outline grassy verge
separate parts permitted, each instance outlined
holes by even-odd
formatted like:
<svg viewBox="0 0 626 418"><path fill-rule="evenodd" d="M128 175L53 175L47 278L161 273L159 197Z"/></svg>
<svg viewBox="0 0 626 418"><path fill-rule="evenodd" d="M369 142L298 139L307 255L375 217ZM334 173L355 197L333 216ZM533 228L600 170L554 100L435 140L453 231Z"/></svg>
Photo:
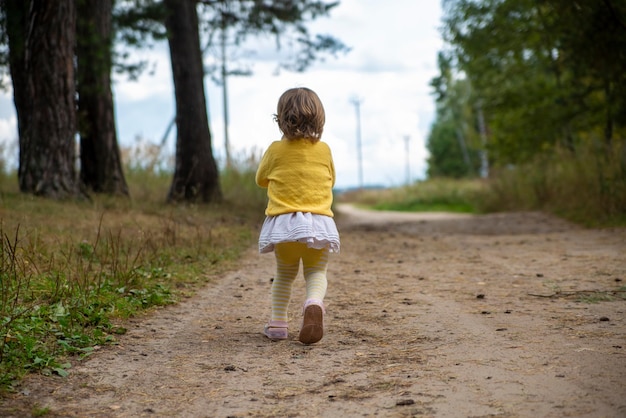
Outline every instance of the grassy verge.
<svg viewBox="0 0 626 418"><path fill-rule="evenodd" d="M15 178L1 179L0 208L0 389L7 390L27 372L66 375L72 356L89 356L98 346L115 343L117 335L125 333L124 319L179 300L194 293L198 288L234 266L242 251L254 243L263 214L264 195L248 185L254 173L233 171L223 174L225 200L223 204L206 206L184 205L171 206L164 203L170 178L141 171L132 171L127 174L132 199L95 196L91 202L57 202L18 193Z"/></svg>
<svg viewBox="0 0 626 418"><path fill-rule="evenodd" d="M437 211L479 213L527 210L536 210L548 212L582 225L598 227L626 226L626 146L618 142L607 150L580 147L576 154L563 150L546 153L528 164L492 170L489 180L473 179L458 180L437 178L418 182L409 186L389 189L353 191L342 194L337 199L377 210L418 211Z"/></svg>
<svg viewBox="0 0 626 418"><path fill-rule="evenodd" d="M527 210L543 210L585 226L603 227L610 226L626 226L626 142L616 142L609 148L601 147L597 150L592 144L579 147L575 154L567 150L558 150L541 155L532 162L512 168L501 169L494 172L488 188L481 201L481 207L486 211Z"/></svg>
<svg viewBox="0 0 626 418"><path fill-rule="evenodd" d="M367 190L349 192L339 196L339 200L348 201L376 210L383 210L413 212L430 212L439 211L465 213L480 213L479 199L485 190L485 183L480 180L457 180L440 178L415 183L411 185L397 188L387 189Z"/></svg>

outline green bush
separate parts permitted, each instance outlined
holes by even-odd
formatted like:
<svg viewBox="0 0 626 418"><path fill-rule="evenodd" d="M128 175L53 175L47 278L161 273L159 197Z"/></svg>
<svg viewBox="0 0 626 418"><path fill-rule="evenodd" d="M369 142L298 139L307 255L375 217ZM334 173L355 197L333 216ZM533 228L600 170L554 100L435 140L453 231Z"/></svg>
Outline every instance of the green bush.
<svg viewBox="0 0 626 418"><path fill-rule="evenodd" d="M593 226L626 224L626 146L619 142L606 149L598 149L592 144L579 147L576 153L562 149L543 154L528 164L496 170L489 181L489 186L480 202L480 211L528 210L545 210L581 224Z"/></svg>

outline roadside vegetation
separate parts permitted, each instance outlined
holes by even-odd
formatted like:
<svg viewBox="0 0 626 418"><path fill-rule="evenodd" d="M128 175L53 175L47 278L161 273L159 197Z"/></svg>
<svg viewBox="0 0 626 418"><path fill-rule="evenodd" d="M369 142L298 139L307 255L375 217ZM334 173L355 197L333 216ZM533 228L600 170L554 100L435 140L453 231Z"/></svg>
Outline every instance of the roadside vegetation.
<svg viewBox="0 0 626 418"><path fill-rule="evenodd" d="M413 212L439 211L469 213L476 213L480 210L478 206L479 196L485 190L485 183L477 179L459 179L438 178L430 180L420 181L406 186L384 189L365 189L349 191L337 197L339 201L352 203L360 207L377 210Z"/></svg>
<svg viewBox="0 0 626 418"><path fill-rule="evenodd" d="M339 196L339 200L354 203L374 210L417 211L438 211L476 213L529 210L545 211L584 226L597 227L626 226L626 149L617 143L608 153L586 152L572 153L566 150L559 150L541 155L531 162L494 170L487 179L462 177L457 179L438 177L391 189L367 189L351 191Z"/></svg>
<svg viewBox="0 0 626 418"><path fill-rule="evenodd" d="M498 170L489 182L489 188L480 203L481 211L539 210L549 212L582 225L595 227L626 226L626 151L625 142L615 144L605 152L599 152L590 146L576 153L561 149L538 156L532 162Z"/></svg>
<svg viewBox="0 0 626 418"><path fill-rule="evenodd" d="M486 178L479 193L454 191L452 198L468 195L470 207L477 212L500 210L546 210L585 225L624 225L626 215L626 55L620 53L626 38L624 27L626 3L608 0L603 2L585 0L575 3L559 0L540 3L515 0L489 1L465 1L447 0L443 2L442 35L444 44L438 56L439 74L431 80L437 112L425 144L429 152L427 178Z"/></svg>
<svg viewBox="0 0 626 418"><path fill-rule="evenodd" d="M172 176L138 169L126 171L132 198L95 195L90 201L56 201L19 193L14 174L0 179L0 388L7 390L25 374L31 372L66 375L70 356L86 357L105 344L115 344L117 335L125 333L124 319L145 313L157 307L174 303L189 296L235 264L243 250L249 248L256 239L256 232L262 220L265 198L264 192L255 186L252 168L238 167L222 173L225 202L206 205L168 205L164 201Z"/></svg>

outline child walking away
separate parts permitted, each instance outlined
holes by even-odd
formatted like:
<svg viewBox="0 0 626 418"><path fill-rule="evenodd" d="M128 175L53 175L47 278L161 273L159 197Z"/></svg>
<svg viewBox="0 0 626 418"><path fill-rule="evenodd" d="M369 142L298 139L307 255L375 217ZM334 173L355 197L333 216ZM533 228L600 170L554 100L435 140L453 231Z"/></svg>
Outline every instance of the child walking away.
<svg viewBox="0 0 626 418"><path fill-rule="evenodd" d="M321 140L325 119L324 108L317 94L308 88L293 88L283 93L279 100L274 118L283 136L281 140L273 142L264 153L256 174L256 182L260 187L267 188L268 203L265 212L266 217L259 238L259 253L275 252L276 261L276 273L271 290L271 318L264 329L264 335L273 340L288 339L288 309L293 285L302 261L304 278L306 283L306 300L303 307L303 319L298 338L304 344L315 344L323 337L325 308L323 303L327 288L327 268L330 252L338 253L340 249L340 240L331 208L333 199L332 190L335 183L335 170L329 146Z"/></svg>

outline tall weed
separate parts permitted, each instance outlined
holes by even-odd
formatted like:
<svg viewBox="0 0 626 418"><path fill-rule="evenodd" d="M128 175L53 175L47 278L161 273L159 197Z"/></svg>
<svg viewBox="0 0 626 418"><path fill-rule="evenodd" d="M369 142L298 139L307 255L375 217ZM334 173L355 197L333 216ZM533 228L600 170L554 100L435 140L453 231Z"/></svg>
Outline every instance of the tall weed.
<svg viewBox="0 0 626 418"><path fill-rule="evenodd" d="M256 170L261 158L261 153L254 149L234 156L231 166L223 169L221 175L221 185L223 192L225 201L245 212L250 213L250 216L258 216L263 217L265 206L267 202L267 191L257 186L255 180Z"/></svg>
<svg viewBox="0 0 626 418"><path fill-rule="evenodd" d="M560 149L542 155L529 164L499 169L491 177L487 191L479 202L482 211L531 210L546 210L585 225L626 225L626 147L624 142L617 142L607 149L599 149L592 144L582 146L574 153L568 150Z"/></svg>

